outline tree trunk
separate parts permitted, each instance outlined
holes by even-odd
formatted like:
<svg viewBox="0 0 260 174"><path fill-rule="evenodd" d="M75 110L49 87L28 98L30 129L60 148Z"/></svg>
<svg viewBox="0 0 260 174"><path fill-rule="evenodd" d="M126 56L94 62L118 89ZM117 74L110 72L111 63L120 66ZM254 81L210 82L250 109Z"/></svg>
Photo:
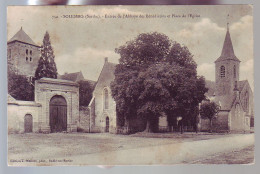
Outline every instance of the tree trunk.
<svg viewBox="0 0 260 174"><path fill-rule="evenodd" d="M125 116L125 125L127 133L129 133L129 127L130 123L129 122L129 118L128 120Z"/></svg>
<svg viewBox="0 0 260 174"><path fill-rule="evenodd" d="M146 128L144 132L152 132L151 129L151 121L148 119L147 121Z"/></svg>
<svg viewBox="0 0 260 174"><path fill-rule="evenodd" d="M212 119L210 119L210 133L212 133Z"/></svg>
<svg viewBox="0 0 260 174"><path fill-rule="evenodd" d="M183 134L183 121L181 121L181 134Z"/></svg>

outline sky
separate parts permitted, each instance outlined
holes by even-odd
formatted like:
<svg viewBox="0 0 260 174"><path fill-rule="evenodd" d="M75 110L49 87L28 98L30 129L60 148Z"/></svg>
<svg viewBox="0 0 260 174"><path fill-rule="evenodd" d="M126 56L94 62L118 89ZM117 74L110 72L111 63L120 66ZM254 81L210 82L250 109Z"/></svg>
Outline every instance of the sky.
<svg viewBox="0 0 260 174"><path fill-rule="evenodd" d="M7 21L8 40L22 27L25 32L30 36L35 43L42 45L43 36L47 30L49 32L52 46L54 50L55 60L59 74L69 73L82 71L85 78L91 80L97 80L104 63L104 58L108 57L109 62L118 63L119 55L115 53L115 49L138 36L140 33L155 32L164 33L171 39L187 47L194 56L194 59L198 66L197 70L199 75L203 75L208 80L215 81L215 66L214 61L220 56L226 32L228 21L232 41L235 54L241 62L240 65L240 80L248 80L252 89L254 89L253 64L253 18L252 14L253 8L251 5L217 5L213 6L8 6ZM69 18L69 15L80 15L85 18ZM125 14L139 17L133 18L123 18ZM115 18L105 18L105 15L115 17ZM151 17L153 15L157 18ZM118 18L119 14L121 18Z"/></svg>

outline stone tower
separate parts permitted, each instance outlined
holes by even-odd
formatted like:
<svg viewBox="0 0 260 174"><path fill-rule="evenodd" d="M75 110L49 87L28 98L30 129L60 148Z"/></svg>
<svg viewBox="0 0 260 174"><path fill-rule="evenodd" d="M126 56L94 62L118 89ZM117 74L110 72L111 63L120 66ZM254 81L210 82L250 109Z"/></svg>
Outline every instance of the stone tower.
<svg viewBox="0 0 260 174"><path fill-rule="evenodd" d="M215 69L216 89L216 97L220 97L225 100L233 99L234 91L235 90L237 89L237 85L239 81L239 69L240 61L235 55L232 43L228 24L227 25L227 30L225 38L221 55L215 62Z"/></svg>
<svg viewBox="0 0 260 174"><path fill-rule="evenodd" d="M40 56L40 46L39 46L33 42L31 38L23 31L22 26L21 28L7 43L7 50L8 66L12 66L12 70L13 68L15 70L17 74L24 75L28 77L31 77L35 75L35 71L38 65L38 63Z"/></svg>

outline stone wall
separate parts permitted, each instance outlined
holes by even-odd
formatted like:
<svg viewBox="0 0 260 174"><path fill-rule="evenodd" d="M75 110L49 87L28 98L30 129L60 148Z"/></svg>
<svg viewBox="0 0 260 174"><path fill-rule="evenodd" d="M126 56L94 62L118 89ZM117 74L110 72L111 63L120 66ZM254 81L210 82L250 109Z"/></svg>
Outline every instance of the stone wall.
<svg viewBox="0 0 260 174"><path fill-rule="evenodd" d="M42 78L42 79L36 81L35 84L35 100L36 102L41 104L42 105L41 109L42 117L40 117L39 121L41 124L41 131L44 132L50 132L50 109L49 107L50 101L55 95L61 96L66 100L67 106L67 131L69 132L73 132L77 131L77 127L79 120L79 91L78 84L70 81L65 80L55 79Z"/></svg>
<svg viewBox="0 0 260 174"><path fill-rule="evenodd" d="M24 122L25 118L25 114L26 116L28 114L32 116L32 132L39 132L40 126L39 119L41 116L41 111L40 113L41 105L39 104L31 101L27 101L11 100L13 101L8 101L7 109L8 119L8 133L24 133L25 127Z"/></svg>
<svg viewBox="0 0 260 174"><path fill-rule="evenodd" d="M80 107L79 112L79 120L78 131L81 132L90 132L90 115L89 108L84 106L80 106L79 109Z"/></svg>

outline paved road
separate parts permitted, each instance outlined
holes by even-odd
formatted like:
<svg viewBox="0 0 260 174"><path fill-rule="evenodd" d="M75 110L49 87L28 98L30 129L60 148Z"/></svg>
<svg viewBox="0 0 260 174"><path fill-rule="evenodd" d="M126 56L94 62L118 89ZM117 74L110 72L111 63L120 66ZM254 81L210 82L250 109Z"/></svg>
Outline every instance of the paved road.
<svg viewBox="0 0 260 174"><path fill-rule="evenodd" d="M185 163L191 163L196 160L207 157L207 156L222 152L229 152L231 151L245 148L254 144L254 134L238 134L231 137L226 137L214 139L189 142L185 142L173 144L151 147L147 147L135 149L129 149L125 150L113 151L103 153L75 156L71 158L74 161L70 164L95 165L125 165L129 164L134 165L163 164L165 165Z"/></svg>

